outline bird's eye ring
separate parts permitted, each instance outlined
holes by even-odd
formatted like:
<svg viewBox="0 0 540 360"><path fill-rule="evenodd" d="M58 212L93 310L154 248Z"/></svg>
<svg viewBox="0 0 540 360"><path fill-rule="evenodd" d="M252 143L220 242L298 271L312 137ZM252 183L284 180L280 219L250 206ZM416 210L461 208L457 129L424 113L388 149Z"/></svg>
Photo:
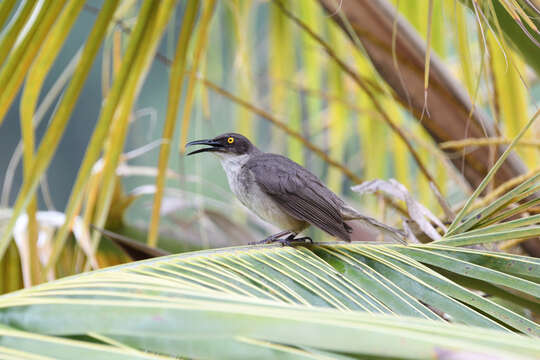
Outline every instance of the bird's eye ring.
<svg viewBox="0 0 540 360"><path fill-rule="evenodd" d="M234 138L233 137L229 137L227 140L228 143L230 144L234 143Z"/></svg>

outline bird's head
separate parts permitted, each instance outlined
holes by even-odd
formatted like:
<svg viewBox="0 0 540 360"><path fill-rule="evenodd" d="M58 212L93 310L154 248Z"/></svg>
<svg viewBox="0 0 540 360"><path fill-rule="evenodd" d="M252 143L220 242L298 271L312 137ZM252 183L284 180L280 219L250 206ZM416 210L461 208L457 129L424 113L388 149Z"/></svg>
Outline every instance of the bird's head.
<svg viewBox="0 0 540 360"><path fill-rule="evenodd" d="M202 148L189 153L186 155L191 155L204 152L213 152L217 155L245 155L257 150L255 147L245 136L235 133L226 133L211 139L199 140L190 142L186 144L186 147L194 145L206 145L210 147Z"/></svg>

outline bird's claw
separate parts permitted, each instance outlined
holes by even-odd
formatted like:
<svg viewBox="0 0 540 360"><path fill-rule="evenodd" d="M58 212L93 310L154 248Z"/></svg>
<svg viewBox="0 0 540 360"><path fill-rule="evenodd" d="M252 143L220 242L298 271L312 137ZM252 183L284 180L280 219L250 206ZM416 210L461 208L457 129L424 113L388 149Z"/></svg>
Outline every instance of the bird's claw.
<svg viewBox="0 0 540 360"><path fill-rule="evenodd" d="M303 237L297 238L292 239L292 241L297 242L297 241L301 241L307 243L313 244L314 243L311 237L307 236Z"/></svg>
<svg viewBox="0 0 540 360"><path fill-rule="evenodd" d="M277 239L278 242L281 243L282 246L292 246L291 241L287 238L280 238L282 239Z"/></svg>
<svg viewBox="0 0 540 360"><path fill-rule="evenodd" d="M248 245L254 245L269 244L276 241L277 239L270 237L262 240L258 241L249 242Z"/></svg>
<svg viewBox="0 0 540 360"><path fill-rule="evenodd" d="M305 243L309 243L313 244L313 240L309 237L305 236L307 237L302 237L298 238L290 237L280 239L276 239L283 245L281 246L293 246L293 244L300 242Z"/></svg>
<svg viewBox="0 0 540 360"><path fill-rule="evenodd" d="M293 246L293 243L301 242L305 243L309 242L309 243L313 244L313 240L309 237L307 236L305 237L295 238L296 234L292 234L284 238L279 238L273 237L271 236L262 240L248 243L250 245L270 244L276 242L278 242L282 244L282 246Z"/></svg>

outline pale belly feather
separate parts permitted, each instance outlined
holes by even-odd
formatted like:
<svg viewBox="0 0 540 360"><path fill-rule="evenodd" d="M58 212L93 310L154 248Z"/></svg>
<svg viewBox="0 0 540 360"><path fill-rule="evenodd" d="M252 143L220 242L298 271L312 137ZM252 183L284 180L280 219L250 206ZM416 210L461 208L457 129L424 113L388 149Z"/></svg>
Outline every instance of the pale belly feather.
<svg viewBox="0 0 540 360"><path fill-rule="evenodd" d="M247 160L247 155L231 157L225 156L219 156L223 167L227 175L229 185L231 190L236 196L242 204L259 216L263 220L273 224L283 230L289 230L297 233L305 229L309 224L293 217L284 212L274 201L271 197L264 193L251 177L250 171L242 171L242 167Z"/></svg>

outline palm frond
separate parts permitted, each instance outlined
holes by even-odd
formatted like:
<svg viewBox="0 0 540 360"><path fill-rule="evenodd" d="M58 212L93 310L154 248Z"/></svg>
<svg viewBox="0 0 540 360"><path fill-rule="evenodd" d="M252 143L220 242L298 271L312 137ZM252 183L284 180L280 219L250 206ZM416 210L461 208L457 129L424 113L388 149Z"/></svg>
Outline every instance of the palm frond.
<svg viewBox="0 0 540 360"><path fill-rule="evenodd" d="M536 336L540 335L540 327L529 319L498 303L487 287L482 293L467 288L451 278L462 276L490 285L501 292L513 292L506 299L538 312L540 261L531 258L437 245L415 245L333 244L295 248L275 246L228 248L175 255L129 264L68 278L0 297L0 322L21 331L51 337L48 346L55 347L68 338L92 343L84 337L91 333L110 339L116 345L170 356L236 358L264 357L317 358L368 355L419 359L428 358L439 351L464 352L532 358L540 351L540 344L535 340L512 331ZM0 346L21 351L9 340L11 336L2 336Z"/></svg>

